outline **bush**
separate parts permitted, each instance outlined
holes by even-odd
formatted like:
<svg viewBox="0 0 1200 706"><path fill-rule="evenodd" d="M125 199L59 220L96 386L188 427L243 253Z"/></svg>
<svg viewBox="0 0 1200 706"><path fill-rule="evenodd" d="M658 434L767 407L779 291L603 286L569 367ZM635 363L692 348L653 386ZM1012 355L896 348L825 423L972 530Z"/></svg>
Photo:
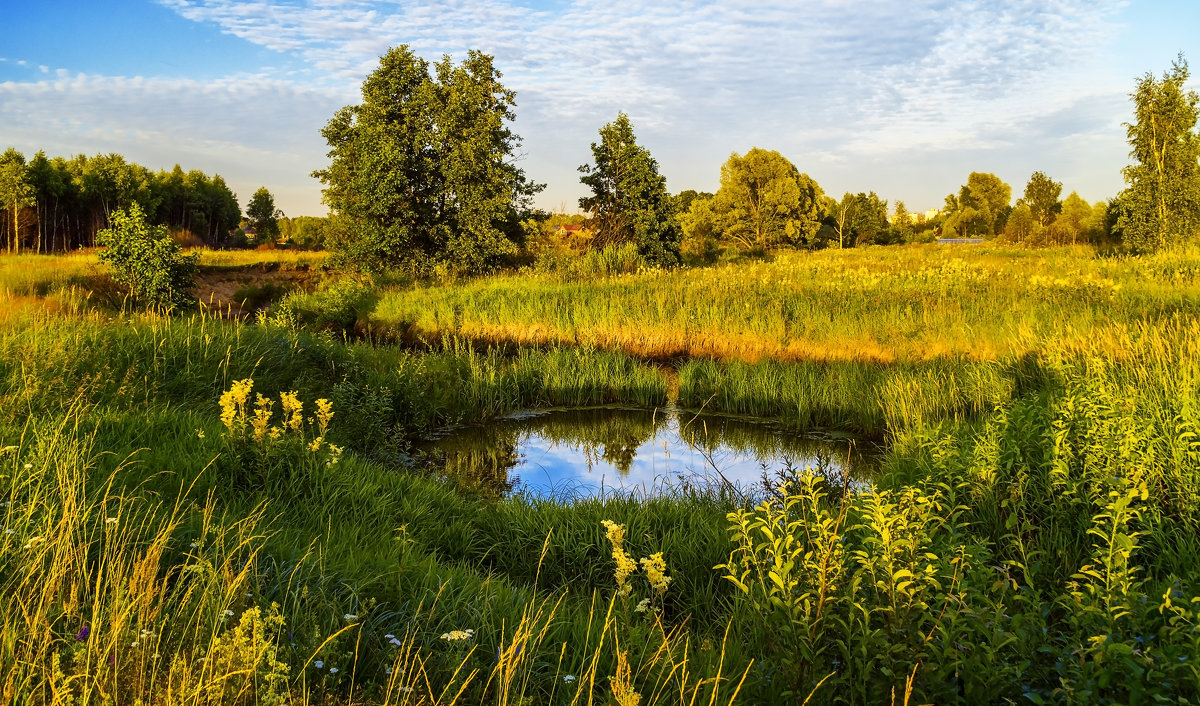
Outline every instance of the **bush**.
<svg viewBox="0 0 1200 706"><path fill-rule="evenodd" d="M123 210L114 211L110 218L111 227L97 232L96 243L106 247L99 255L100 260L109 266L113 279L129 289L130 294L139 302L151 306L169 309L189 307L195 300L189 290L193 287L198 255L184 255L181 247L170 235L166 226L147 224L144 213L138 204L134 202L127 212Z"/></svg>

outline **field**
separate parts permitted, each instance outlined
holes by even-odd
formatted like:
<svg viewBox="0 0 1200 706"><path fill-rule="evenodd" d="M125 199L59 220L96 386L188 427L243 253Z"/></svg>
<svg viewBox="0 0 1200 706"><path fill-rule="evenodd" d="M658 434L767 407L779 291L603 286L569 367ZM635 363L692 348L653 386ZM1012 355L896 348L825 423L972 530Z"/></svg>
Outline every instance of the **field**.
<svg viewBox="0 0 1200 706"><path fill-rule="evenodd" d="M1140 258L1104 258L1088 250L906 247L782 254L772 259L681 270L518 272L456 282L338 280L315 255L204 253L200 281L237 281L246 310L275 301L256 315L228 317L232 303L172 316L136 311L114 291L90 255L0 258L0 700L18 703L754 704L759 703L1195 703L1200 693L1200 251L1187 250ZM524 409L621 403L650 409L672 400L687 409L771 418L796 429L840 430L882 447L881 472L868 492L802 468L768 469L777 483L750 496L720 488L691 488L653 498L610 496L570 500L467 492L412 467L412 439L448 425L478 423Z"/></svg>

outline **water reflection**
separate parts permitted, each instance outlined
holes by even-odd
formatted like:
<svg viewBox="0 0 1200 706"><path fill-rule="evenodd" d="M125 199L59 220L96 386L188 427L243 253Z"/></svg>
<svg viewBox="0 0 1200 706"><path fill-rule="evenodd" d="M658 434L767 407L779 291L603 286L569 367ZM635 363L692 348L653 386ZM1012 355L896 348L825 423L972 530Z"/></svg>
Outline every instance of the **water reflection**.
<svg viewBox="0 0 1200 706"><path fill-rule="evenodd" d="M718 485L739 487L743 492L754 492L765 476L789 465L800 470L810 466L837 481L860 485L873 474L875 463L869 447L835 435L796 435L765 422L720 416L698 415L684 411L601 408L529 413L499 420L487 425L454 430L422 446L431 468L467 491L495 498L515 491L563 497L593 496L601 493L628 492L649 495L672 489Z"/></svg>

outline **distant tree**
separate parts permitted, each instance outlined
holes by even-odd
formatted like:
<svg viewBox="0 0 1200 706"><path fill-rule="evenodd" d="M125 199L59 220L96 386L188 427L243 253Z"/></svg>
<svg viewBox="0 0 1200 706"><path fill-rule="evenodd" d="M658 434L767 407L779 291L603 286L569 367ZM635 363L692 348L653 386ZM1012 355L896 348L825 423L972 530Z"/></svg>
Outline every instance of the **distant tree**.
<svg viewBox="0 0 1200 706"><path fill-rule="evenodd" d="M11 235L9 242L9 252L16 253L20 252L20 238L19 231L21 210L34 203L34 192L27 178L27 167L24 155L13 148L8 148L0 157L0 201L10 213Z"/></svg>
<svg viewBox="0 0 1200 706"><path fill-rule="evenodd" d="M1073 191L1061 204L1061 213L1055 223L1058 234L1057 240L1064 244L1069 243L1073 245L1081 241L1088 242L1096 238L1093 208L1089 203Z"/></svg>
<svg viewBox="0 0 1200 706"><path fill-rule="evenodd" d="M117 209L110 214L111 227L97 232L96 243L104 247L98 258L110 267L113 279L127 287L136 300L144 304L171 309L189 306L194 300L189 291L192 286L198 255L184 255L179 244L171 238L165 225L148 225L142 208L135 202L128 211Z"/></svg>
<svg viewBox="0 0 1200 706"><path fill-rule="evenodd" d="M744 247L772 247L780 245L808 245L820 227L823 192L813 179L799 171L793 164L777 151L752 148L743 156L733 153L721 169L721 185L711 203L715 225L722 238Z"/></svg>
<svg viewBox="0 0 1200 706"><path fill-rule="evenodd" d="M838 240L839 248L844 248L848 243L852 246L873 241L879 235L889 230L887 215L887 200L881 200L873 191L868 193L861 192L857 194L845 193L840 202L833 203L830 215L832 229Z"/></svg>
<svg viewBox="0 0 1200 706"><path fill-rule="evenodd" d="M699 192L690 189L671 196L672 206L677 216L687 213L692 203L698 199L709 199L713 198L714 194L706 192Z"/></svg>
<svg viewBox="0 0 1200 706"><path fill-rule="evenodd" d="M659 174L657 164L647 149L637 144L631 123L625 113L619 113L617 118L600 129L600 142L591 144L594 164L580 165L581 182L591 190L591 195L579 199L579 207L590 215L597 246L628 242L636 243L640 254L649 262L660 265L673 265L679 263L679 247L682 236L666 186L665 178Z"/></svg>
<svg viewBox="0 0 1200 706"><path fill-rule="evenodd" d="M1122 170L1128 188L1120 195L1121 207L1116 224L1126 245L1136 252L1151 252L1180 243L1194 235L1200 224L1200 137L1196 133L1198 94L1193 90L1184 90L1190 74L1187 63L1181 54L1159 81L1149 72L1139 80L1131 96L1135 105L1135 121L1126 125L1133 163Z"/></svg>
<svg viewBox="0 0 1200 706"><path fill-rule="evenodd" d="M281 210L276 209L273 196L264 185L256 191L247 205L246 216L249 223L255 230L257 239L261 241L274 242L280 236L279 220L285 216Z"/></svg>
<svg viewBox="0 0 1200 706"><path fill-rule="evenodd" d="M1054 181L1040 171L1035 171L1026 186L1021 200L1029 206L1032 215L1043 226L1049 226L1062 209L1062 204L1059 200L1062 189L1062 183Z"/></svg>
<svg viewBox="0 0 1200 706"><path fill-rule="evenodd" d="M913 223L914 219L913 215L907 210L906 205L903 201L897 200L894 205L894 214L892 220L892 229L894 233L894 242L907 243L912 242L914 233Z"/></svg>
<svg viewBox="0 0 1200 706"><path fill-rule="evenodd" d="M684 254L706 261L713 260L719 251L719 235L713 210L713 195L699 196L691 201L687 210L677 215L682 228L683 236L681 248Z"/></svg>
<svg viewBox="0 0 1200 706"><path fill-rule="evenodd" d="M341 108L321 131L329 145L330 166L313 174L324 183L324 200L334 212L327 235L346 261L366 270L395 264L422 271L438 265L469 271L483 271L516 252L523 235L521 223L541 185L532 184L515 164L520 139L508 126L514 118L515 93L503 87L492 57L473 50L456 66L448 56L432 67L404 45L390 49L362 85L362 103Z"/></svg>
<svg viewBox="0 0 1200 706"><path fill-rule="evenodd" d="M993 174L989 173L972 172L957 195L951 194L946 197L944 228L952 230L957 237L979 237L994 238L1003 228L1011 208L1011 187Z"/></svg>
<svg viewBox="0 0 1200 706"><path fill-rule="evenodd" d="M1043 228L1038 220L1034 215L1031 206L1022 199L1012 211L1006 223L1003 233L1004 241L1029 245L1040 245L1042 241L1042 234Z"/></svg>

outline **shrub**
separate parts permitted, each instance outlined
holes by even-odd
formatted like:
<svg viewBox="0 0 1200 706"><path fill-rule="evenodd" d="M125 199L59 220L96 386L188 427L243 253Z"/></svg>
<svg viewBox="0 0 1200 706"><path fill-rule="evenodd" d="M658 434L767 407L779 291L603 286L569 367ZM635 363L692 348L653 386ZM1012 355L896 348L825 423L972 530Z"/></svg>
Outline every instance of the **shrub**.
<svg viewBox="0 0 1200 706"><path fill-rule="evenodd" d="M110 218L111 227L97 232L96 243L106 247L99 255L100 260L109 266L113 279L129 289L130 294L138 301L149 306L171 309L189 307L195 300L188 290L193 287L198 255L184 255L180 246L170 235L166 226L147 224L142 208L135 202L128 211L120 210L113 212Z"/></svg>

